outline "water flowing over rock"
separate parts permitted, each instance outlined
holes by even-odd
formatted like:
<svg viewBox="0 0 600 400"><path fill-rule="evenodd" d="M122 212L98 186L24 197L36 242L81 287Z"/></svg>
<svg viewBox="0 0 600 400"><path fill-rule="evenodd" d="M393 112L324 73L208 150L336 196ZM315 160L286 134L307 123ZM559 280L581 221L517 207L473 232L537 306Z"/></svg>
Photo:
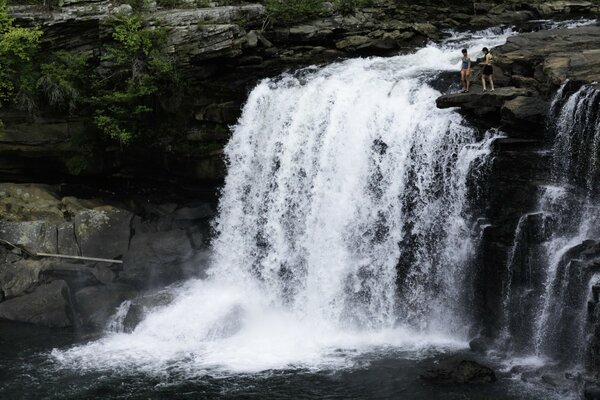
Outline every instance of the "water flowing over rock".
<svg viewBox="0 0 600 400"><path fill-rule="evenodd" d="M597 162L600 136L600 91L592 85L574 86L568 83L557 94L551 106L551 113L554 117L549 121L547 134L553 143L553 161L551 178L554 186L541 187L538 202L538 212L524 216L519 222L508 266L508 279L505 294L506 333L510 334L513 350L522 353L532 352L568 365L583 365L591 358L590 351L597 352L594 338L595 316L595 300L591 288L598 282L599 260L597 240L600 216L596 203L598 194L597 181L600 173Z"/></svg>
<svg viewBox="0 0 600 400"><path fill-rule="evenodd" d="M419 347L422 342L450 344L465 340L470 320L470 265L478 236L472 232L472 211L477 208L478 179L485 174L496 132L483 133L469 126L457 112L432 107L439 93L427 83L442 68L452 69L457 48L430 46L415 54L385 59L356 59L320 68L310 68L261 82L251 93L225 152L228 171L214 227L211 262L207 280L190 282L172 291L177 295L169 305L144 314L139 323L127 326L127 318L137 319L133 301L121 307L116 330L121 332L89 345L54 354L62 362L88 365L94 358L94 368L109 368L118 359L127 364L158 368L166 361L191 374L200 373L179 355L192 353L197 366L230 371L253 371L302 365L337 365L348 362L345 349L367 349L375 345ZM480 46L480 36L473 36L451 46ZM492 40L504 41L505 32Z"/></svg>

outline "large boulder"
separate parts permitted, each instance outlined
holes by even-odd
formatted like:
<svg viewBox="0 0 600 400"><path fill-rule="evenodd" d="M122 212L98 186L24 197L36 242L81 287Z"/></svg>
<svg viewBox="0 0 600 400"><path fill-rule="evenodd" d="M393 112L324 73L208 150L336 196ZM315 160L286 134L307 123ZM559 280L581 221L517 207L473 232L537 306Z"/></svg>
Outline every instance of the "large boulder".
<svg viewBox="0 0 600 400"><path fill-rule="evenodd" d="M68 327L73 325L73 312L72 305L70 301L70 293L68 285L65 281L53 281L53 282L39 286L35 291L29 294L0 303L0 319L5 319L13 321L30 323L50 327Z"/></svg>
<svg viewBox="0 0 600 400"><path fill-rule="evenodd" d="M22 222L0 221L0 239L7 241L11 244L21 246L34 253L42 252L49 253L57 253L57 226L45 221L26 221Z"/></svg>
<svg viewBox="0 0 600 400"><path fill-rule="evenodd" d="M106 327L107 323L118 307L124 301L133 298L137 292L133 288L127 285L119 284L112 284L107 286L92 286L81 289L75 293L75 305L79 315L80 321L83 326L96 329L102 329Z"/></svg>
<svg viewBox="0 0 600 400"><path fill-rule="evenodd" d="M544 122L549 104L540 97L533 97L519 96L504 103L501 108L502 122L509 126L516 128L523 132L532 132L532 137L543 138L543 129L538 128L545 126Z"/></svg>
<svg viewBox="0 0 600 400"><path fill-rule="evenodd" d="M20 260L13 263L0 263L0 301L4 298L9 299L33 291L40 283L40 274L44 267L41 262L34 260Z"/></svg>
<svg viewBox="0 0 600 400"><path fill-rule="evenodd" d="M127 251L131 234L131 225L134 215L130 212L110 206L104 206L89 210L82 211L77 214L74 219L74 225L76 237L83 256L90 257L96 257L112 259L122 257Z"/></svg>
<svg viewBox="0 0 600 400"><path fill-rule="evenodd" d="M438 384L474 384L491 383L496 381L496 377L494 371L490 368L473 361L465 360L456 362L456 361L443 362L436 366L427 370L424 374L420 375L421 379L429 383Z"/></svg>
<svg viewBox="0 0 600 400"><path fill-rule="evenodd" d="M195 253L187 231L182 228L168 231L137 234L132 238L130 248L124 258L123 270L120 275L120 279L137 287L154 287L171 283L184 278L193 272L193 266L188 264Z"/></svg>

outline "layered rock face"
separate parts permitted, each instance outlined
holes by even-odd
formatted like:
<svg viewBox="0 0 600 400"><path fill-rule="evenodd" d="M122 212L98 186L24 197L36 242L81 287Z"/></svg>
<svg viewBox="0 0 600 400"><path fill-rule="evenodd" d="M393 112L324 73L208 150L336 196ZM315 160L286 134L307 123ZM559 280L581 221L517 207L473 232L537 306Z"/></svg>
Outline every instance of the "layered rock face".
<svg viewBox="0 0 600 400"><path fill-rule="evenodd" d="M195 203L184 206L170 204L134 206L134 213L123 204L108 205L107 200L95 199L86 200L62 194L59 186L0 184L0 301L0 318L49 326L62 327L79 325L102 329L119 304L145 290L166 285L192 277L202 276L206 263L205 241L208 231L207 221L213 214L212 206L205 203ZM85 257L79 260L41 256L37 257L38 253ZM104 262L87 258L108 259Z"/></svg>
<svg viewBox="0 0 600 400"><path fill-rule="evenodd" d="M88 167L81 173L88 177L118 176L127 179L141 178L152 181L203 182L209 180L219 180L225 175L220 151L229 136L229 126L236 122L246 95L259 79L276 75L288 69L327 62L346 57L395 54L399 51L409 51L431 39L440 39L444 29L465 29L520 22L533 18L587 14L598 12L598 5L591 2L558 1L527 4L503 4L450 1L443 5L432 1L411 4L390 0L377 0L373 5L346 16L336 14L331 3L319 19L285 27L271 25L268 11L260 4L183 9L158 9L151 3L143 13L155 26L165 28L168 34L169 50L176 60L176 67L186 86L186 96L176 104L166 105L174 110L185 134L184 139L161 145L137 146L124 150L119 148L96 149L88 159ZM0 140L0 179L4 181L59 181L72 174L67 160L79 150L72 140L93 129L88 118L42 113L33 118L23 113L2 109L0 115L5 127ZM99 54L103 45L111 41L111 32L108 22L116 13L131 13L131 6L111 1L66 1L49 10L34 6L13 6L10 11L21 25L39 25L44 32L42 49L46 53L61 50ZM522 99L514 99L513 109L523 109L517 106Z"/></svg>

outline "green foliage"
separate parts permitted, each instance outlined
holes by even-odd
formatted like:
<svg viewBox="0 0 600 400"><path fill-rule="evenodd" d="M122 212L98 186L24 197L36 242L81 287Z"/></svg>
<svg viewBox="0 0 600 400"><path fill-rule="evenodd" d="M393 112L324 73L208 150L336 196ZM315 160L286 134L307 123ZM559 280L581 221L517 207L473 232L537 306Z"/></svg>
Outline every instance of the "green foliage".
<svg viewBox="0 0 600 400"><path fill-rule="evenodd" d="M157 127L157 116L160 111L159 98L169 95L176 85L176 77L172 61L166 52L166 36L163 30L147 26L141 17L134 15L130 16L118 16L114 22L114 44L108 46L100 62L108 67L93 87L95 94L91 100L96 109L94 120L95 124L106 137L126 145L143 138L149 138Z"/></svg>
<svg viewBox="0 0 600 400"><path fill-rule="evenodd" d="M265 7L266 5L268 15L275 24L287 24L298 23L317 18L324 10L323 0L265 0Z"/></svg>
<svg viewBox="0 0 600 400"><path fill-rule="evenodd" d="M149 5L149 0L124 0L124 3L130 5L134 11L141 11L147 9Z"/></svg>
<svg viewBox="0 0 600 400"><path fill-rule="evenodd" d="M84 100L84 95L83 90L86 86L87 66L88 54L75 54L65 51L60 51L53 54L48 62L41 65L41 75L37 82L37 87L50 105L62 111L68 111L71 115L76 111L78 107Z"/></svg>
<svg viewBox="0 0 600 400"><path fill-rule="evenodd" d="M344 15L348 15L354 13L358 9L362 7L368 7L374 4L374 0L335 0L334 4L336 11Z"/></svg>
<svg viewBox="0 0 600 400"><path fill-rule="evenodd" d="M34 108L33 94L35 90L35 81L33 67L33 57L37 51L42 33L39 29L18 27L14 26L13 20L8 14L6 0L0 0L0 106L10 102L13 102L22 107L30 110Z"/></svg>

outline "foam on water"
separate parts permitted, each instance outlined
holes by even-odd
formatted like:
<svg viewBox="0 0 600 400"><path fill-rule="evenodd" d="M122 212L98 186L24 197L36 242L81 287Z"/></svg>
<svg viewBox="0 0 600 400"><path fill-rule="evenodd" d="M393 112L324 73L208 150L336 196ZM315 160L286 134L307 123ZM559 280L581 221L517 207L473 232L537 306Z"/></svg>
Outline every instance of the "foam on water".
<svg viewBox="0 0 600 400"><path fill-rule="evenodd" d="M178 290L175 302L152 313L129 334L115 332L96 342L66 350L53 350L52 357L61 367L81 369L134 369L156 375L175 370L187 376L208 373L242 373L287 368L336 368L352 366L360 354L395 348L418 354L425 350L464 347L469 322L464 310L465 269L473 252L467 183L473 170L480 170L490 151L491 135L478 142L475 133L454 110L437 110L434 100L441 94L425 83L441 70L458 70L462 46L474 51L503 43L511 32L487 32L466 37L455 36L443 45L430 45L413 54L389 58L357 59L263 81L252 91L226 150L228 172L215 225L212 264L207 281L191 281Z"/></svg>

